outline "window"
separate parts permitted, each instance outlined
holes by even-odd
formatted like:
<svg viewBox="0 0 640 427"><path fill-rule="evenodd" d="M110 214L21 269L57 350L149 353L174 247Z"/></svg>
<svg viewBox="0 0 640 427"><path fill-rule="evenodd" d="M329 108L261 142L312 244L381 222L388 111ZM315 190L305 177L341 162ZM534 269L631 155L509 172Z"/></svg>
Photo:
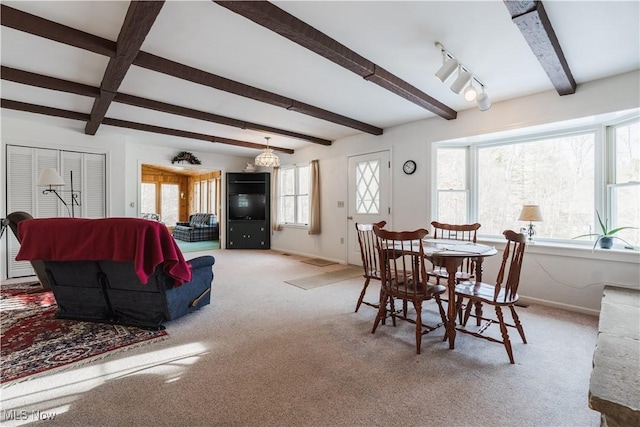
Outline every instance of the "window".
<svg viewBox="0 0 640 427"><path fill-rule="evenodd" d="M357 162L355 171L356 173L356 181L355 210L357 214L380 214L380 160L370 160L370 161Z"/></svg>
<svg viewBox="0 0 640 427"><path fill-rule="evenodd" d="M481 235L500 236L505 229L518 230L525 225L517 220L523 204L537 204L541 206L544 220L536 225L537 239L589 244L588 239L572 240L576 236L600 231L596 223L596 210L608 218L610 228L625 226L640 227L640 165L639 120L635 119L607 127L575 128L510 139L493 140L462 144L442 143L437 146L436 159L434 212L438 221L454 223L482 223ZM617 235L635 246L640 245L640 232L636 230L625 230Z"/></svg>
<svg viewBox="0 0 640 427"><path fill-rule="evenodd" d="M612 155L610 173L611 177L609 181L608 192L610 212L608 216L611 220L609 226L613 228L628 226L639 226L640 218L640 122L636 121L631 123L626 123L611 127L609 132L611 144L609 151ZM615 235L635 246L640 245L640 230L627 229L621 231Z"/></svg>
<svg viewBox="0 0 640 427"><path fill-rule="evenodd" d="M437 199L438 213L437 217L440 222L454 224L463 224L468 223L467 217L469 202L469 193L467 188L466 173L466 164L467 150L460 148L444 148L437 151L437 163L447 167L437 167Z"/></svg>
<svg viewBox="0 0 640 427"><path fill-rule="evenodd" d="M156 199L156 183L141 183L141 213L159 213L156 208L157 204Z"/></svg>
<svg viewBox="0 0 640 427"><path fill-rule="evenodd" d="M161 183L161 216L164 223L171 226L175 225L178 220L179 214L179 184L173 184Z"/></svg>
<svg viewBox="0 0 640 427"><path fill-rule="evenodd" d="M280 222L284 224L299 225L308 225L309 221L309 201L310 169L309 165L281 168L279 176L279 214Z"/></svg>

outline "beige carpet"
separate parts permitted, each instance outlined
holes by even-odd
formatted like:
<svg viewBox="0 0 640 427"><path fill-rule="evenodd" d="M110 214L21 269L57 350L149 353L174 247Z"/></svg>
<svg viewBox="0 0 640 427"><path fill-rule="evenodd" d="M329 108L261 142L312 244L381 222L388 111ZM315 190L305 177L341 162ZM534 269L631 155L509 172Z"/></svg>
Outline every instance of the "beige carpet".
<svg viewBox="0 0 640 427"><path fill-rule="evenodd" d="M339 282L356 277L359 277L363 276L363 271L362 267L358 267L348 266L348 267L333 271L295 279L286 280L285 283L307 290Z"/></svg>
<svg viewBox="0 0 640 427"><path fill-rule="evenodd" d="M302 257L261 250L217 250L211 305L168 324L169 340L135 349L75 370L18 384L2 390L2 414L25 412L33 423L35 414L55 414L55 418L42 423L47 426L235 426L482 426L599 427L599 413L588 409L588 387L597 332L598 318L535 305L519 310L529 344L522 344L516 334L513 341L516 364L510 365L503 346L459 333L454 351L442 342L443 328L424 336L422 354L415 355L413 324L381 325L374 335L370 333L375 314L374 309L363 305L357 314L353 311L364 280L357 277L306 292L282 282L288 278L310 276L319 268L299 262ZM434 305L427 303L424 313L425 321L438 321ZM368 299L374 299L378 288L371 284Z"/></svg>

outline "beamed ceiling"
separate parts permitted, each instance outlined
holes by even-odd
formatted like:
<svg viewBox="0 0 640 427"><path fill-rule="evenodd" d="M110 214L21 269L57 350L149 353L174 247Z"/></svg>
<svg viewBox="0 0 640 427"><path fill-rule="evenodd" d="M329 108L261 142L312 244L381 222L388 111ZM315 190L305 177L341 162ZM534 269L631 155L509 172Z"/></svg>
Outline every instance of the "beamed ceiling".
<svg viewBox="0 0 640 427"><path fill-rule="evenodd" d="M270 135L272 149L285 154L310 144L329 146L334 140L360 133L380 135L389 127L432 117L454 122L459 111L477 107L466 102L433 75L443 61L435 42L439 41L484 83L493 103L550 90L556 91L558 96L570 96L586 82L639 69L639 2L548 1L378 1L342 2L146 1L136 2L66 1L3 1L1 5L2 115L27 120L44 120L88 134L123 133L157 144L248 156L256 155Z"/></svg>

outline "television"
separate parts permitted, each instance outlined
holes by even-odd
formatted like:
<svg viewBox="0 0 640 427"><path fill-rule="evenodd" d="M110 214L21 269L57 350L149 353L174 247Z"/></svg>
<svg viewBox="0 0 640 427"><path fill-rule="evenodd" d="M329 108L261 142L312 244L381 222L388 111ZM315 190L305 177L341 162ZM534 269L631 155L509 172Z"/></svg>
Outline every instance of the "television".
<svg viewBox="0 0 640 427"><path fill-rule="evenodd" d="M266 195L262 194L230 194L228 202L228 211L230 220L266 220Z"/></svg>

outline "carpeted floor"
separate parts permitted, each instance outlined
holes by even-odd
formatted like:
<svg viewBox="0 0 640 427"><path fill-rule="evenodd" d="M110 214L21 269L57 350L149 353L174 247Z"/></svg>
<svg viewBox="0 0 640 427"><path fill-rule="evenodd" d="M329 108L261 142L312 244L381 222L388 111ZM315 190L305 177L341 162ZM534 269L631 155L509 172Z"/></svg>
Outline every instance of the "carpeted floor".
<svg viewBox="0 0 640 427"><path fill-rule="evenodd" d="M295 279L286 280L285 283L307 290L332 284L363 275L363 271L362 267L347 266L347 267L336 270Z"/></svg>
<svg viewBox="0 0 640 427"><path fill-rule="evenodd" d="M44 291L36 281L37 286L26 284L2 285L0 292L0 323L1 327L0 344L1 357L0 364L0 381L3 387L10 386L13 382L30 379L37 375L50 374L55 371L73 368L97 358L104 358L114 352L124 350L133 346L162 339L167 335L166 331L148 331L133 327L56 319L55 314L57 308L52 291Z"/></svg>
<svg viewBox="0 0 640 427"><path fill-rule="evenodd" d="M219 249L220 247L220 241L210 241L188 242L177 239L175 239L176 242L181 251L184 253L212 250Z"/></svg>
<svg viewBox="0 0 640 427"><path fill-rule="evenodd" d="M363 282L362 276L305 291L283 281L343 268L344 264L319 268L299 261L302 257L261 250L215 251L212 304L166 325L170 338L153 345L136 348L70 371L23 382L2 390L2 414L25 410L34 422L33 411L56 415L46 426L214 426L482 426L599 427L599 414L588 408L588 387L597 332L597 317L536 305L518 309L529 342L525 346L515 333L512 339L516 364L511 366L503 346L459 333L454 350L449 350L441 328L423 337L422 354L416 355L413 325L401 321L396 328L388 322L371 335L375 310L366 306L353 313ZM439 319L434 304L425 305L424 321ZM366 298L374 299L378 289L373 283Z"/></svg>

